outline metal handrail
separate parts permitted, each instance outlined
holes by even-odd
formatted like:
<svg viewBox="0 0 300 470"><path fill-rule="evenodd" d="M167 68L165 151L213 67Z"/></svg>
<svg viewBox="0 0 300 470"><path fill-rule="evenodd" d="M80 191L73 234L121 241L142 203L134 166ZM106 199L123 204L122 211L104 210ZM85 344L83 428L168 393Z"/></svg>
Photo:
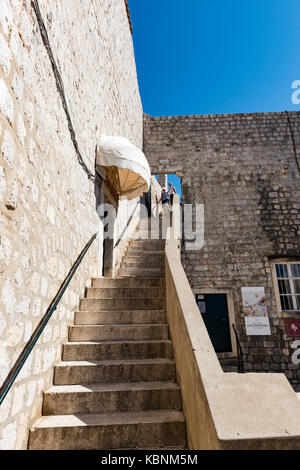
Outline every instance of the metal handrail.
<svg viewBox="0 0 300 470"><path fill-rule="evenodd" d="M238 371L239 373L243 373L245 372L244 367L243 356L243 352L239 339L236 329L234 324L232 324L233 329L236 337L237 348L238 358Z"/></svg>
<svg viewBox="0 0 300 470"><path fill-rule="evenodd" d="M82 261L85 255L96 238L99 233L95 233L83 249L73 265L47 310L34 331L31 336L3 383L0 389L0 406L13 384L16 378L39 338L61 299L65 291Z"/></svg>

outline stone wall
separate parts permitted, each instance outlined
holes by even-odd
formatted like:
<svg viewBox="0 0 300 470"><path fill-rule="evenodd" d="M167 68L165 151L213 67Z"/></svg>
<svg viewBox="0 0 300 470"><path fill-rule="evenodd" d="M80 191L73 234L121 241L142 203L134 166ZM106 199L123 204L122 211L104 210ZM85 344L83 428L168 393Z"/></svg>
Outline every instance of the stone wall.
<svg viewBox="0 0 300 470"><path fill-rule="evenodd" d="M283 319L285 315L277 307L271 269L271 257L300 257L300 178L292 151L293 147L286 113L259 113L247 114L165 117L144 116L144 149L153 173L168 173L177 172L183 175L183 203L205 204L205 247L199 251L184 251L182 255L183 264L194 293L216 292L229 289L233 294L236 323L245 355L247 371L283 371L293 384L300 384L300 367L292 364L291 355L294 351L291 347L291 340L286 337ZM272 336L245 336L241 291L243 286L265 286L268 312L270 319ZM290 116L299 154L300 152L300 115L294 111Z"/></svg>
<svg viewBox="0 0 300 470"><path fill-rule="evenodd" d="M157 180L153 174L151 177L151 210L152 216L157 217L161 214L162 208L162 203L158 201L160 201L162 192L162 188Z"/></svg>
<svg viewBox="0 0 300 470"><path fill-rule="evenodd" d="M74 311L90 277L101 273L101 249L102 245L101 224L96 212L95 187L79 164L70 135L48 55L42 42L37 20L29 0L1 0L0 15L0 385L4 379L49 304L74 261L93 233L100 229L99 239L90 250L20 375L0 408L0 449L21 449L26 447L28 426L40 413L42 392L52 384L53 365L60 360L61 344L67 340L67 327L72 321ZM141 149L143 120L135 66L133 47L124 0L64 0L40 1L41 12L45 22L52 50L64 84L64 89L79 148L87 167L94 172L96 146L102 134L124 136ZM124 223L119 216L117 226L120 231ZM129 209L134 207L137 201L131 201Z"/></svg>

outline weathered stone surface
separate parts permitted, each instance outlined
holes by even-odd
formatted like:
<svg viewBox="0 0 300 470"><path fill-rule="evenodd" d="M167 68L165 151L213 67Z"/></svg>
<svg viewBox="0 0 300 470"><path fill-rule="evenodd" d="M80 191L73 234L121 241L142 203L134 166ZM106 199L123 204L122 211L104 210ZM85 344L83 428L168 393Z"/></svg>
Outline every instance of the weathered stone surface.
<svg viewBox="0 0 300 470"><path fill-rule="evenodd" d="M166 323L166 316L164 310L123 310L119 311L93 312L83 312L85 311L75 313L74 321L75 325L105 325L109 324L113 325L128 324L150 324L154 323L158 324L162 324Z"/></svg>
<svg viewBox="0 0 300 470"><path fill-rule="evenodd" d="M111 310L113 311L123 309L127 310L131 310L135 308L139 310L146 309L152 310L156 309L160 310L164 308L165 304L164 299L152 297L150 298L111 299L111 298L97 300L93 299L82 299L80 303L80 310L85 311L89 310L95 312Z"/></svg>
<svg viewBox="0 0 300 470"><path fill-rule="evenodd" d="M29 421L40 415L42 399L41 389L51 384L53 367L60 358L61 342L67 340L67 327L89 278L100 276L102 272L102 236L103 228L96 210L95 185L87 177L77 159L47 53L43 44L31 2L1 0L0 15L0 343L0 385L47 308L79 253L94 233L100 231L99 239L93 244L63 297L58 311L54 314L31 356L31 360L0 408L0 449L22 449L26 447ZM143 116L137 81L132 41L124 0L117 0L65 2L56 1L39 3L49 36L52 50L60 71L68 105L80 150L86 164L94 173L95 149L102 134L125 136L136 146L142 147ZM131 201L128 205L122 200L116 222L116 240L122 232L137 201ZM138 210L123 240L115 250L114 261L116 265L137 222ZM14 387L20 391L13 401L13 413L9 412L9 405L14 396Z"/></svg>
<svg viewBox="0 0 300 470"><path fill-rule="evenodd" d="M130 384L97 384L86 386L55 386L50 389L44 394L43 411L43 415L66 415L84 413L126 412L131 411L181 409L180 389L177 383L159 382L139 382Z"/></svg>
<svg viewBox="0 0 300 470"><path fill-rule="evenodd" d="M300 368L289 369L292 354L291 341L286 336L282 312L277 308L271 270L271 258L300 257L300 201L299 176L293 154L293 147L286 112L270 113L236 114L162 117L144 116L144 151L149 161L153 173L176 171L183 175L182 182L183 203L204 204L205 218L205 243L202 250L183 250L182 261L194 293L205 293L206 289L230 289L233 295L236 324L245 356L246 370L284 372L294 385L300 382ZM245 286L265 286L268 312L271 325L272 336L268 338L246 336L241 290ZM300 162L300 121L298 112L289 112ZM169 164L160 163L160 160L169 160ZM270 340L269 344L264 344L265 340Z"/></svg>
<svg viewBox="0 0 300 470"><path fill-rule="evenodd" d="M125 298L123 299L136 298L143 298L156 297L158 298L165 297L165 289L152 287L148 288L141 287L138 289L133 287L133 288L127 287L129 288L88 288L86 292L86 299L97 299L114 298L118 299Z"/></svg>
<svg viewBox="0 0 300 470"><path fill-rule="evenodd" d="M69 334L69 341L89 341L116 340L122 340L126 339L130 340L169 339L168 324L151 324L146 325L140 324L126 325L79 325L70 327Z"/></svg>
<svg viewBox="0 0 300 470"><path fill-rule="evenodd" d="M103 288L107 287L114 288L125 288L132 287L141 288L139 287L147 288L152 287L156 288L161 287L165 287L165 278L139 278L119 278L109 279L111 278L105 279L106 278L94 279L92 281L92 287L99 288Z"/></svg>
<svg viewBox="0 0 300 470"><path fill-rule="evenodd" d="M124 415L123 413L92 415L83 415L79 418L73 415L69 416L67 420L65 416L42 417L30 434L29 448L44 450L49 449L54 450L71 449L93 450L109 449L143 449L150 445L151 449L158 447L163 449L169 446L173 447L174 442L179 446L185 446L186 440L184 416L178 411L152 411L150 412L128 413Z"/></svg>
<svg viewBox="0 0 300 470"><path fill-rule="evenodd" d="M88 361L94 359L110 360L121 359L134 359L167 358L172 359L172 345L170 340L154 340L130 341L127 340L123 341L115 341L79 342L70 342L63 345L63 360L66 361Z"/></svg>
<svg viewBox="0 0 300 470"><path fill-rule="evenodd" d="M98 383L110 383L148 381L176 381L175 365L173 360L169 359L156 359L136 359L96 361L63 362L57 365L55 369L54 380L54 385L67 385Z"/></svg>

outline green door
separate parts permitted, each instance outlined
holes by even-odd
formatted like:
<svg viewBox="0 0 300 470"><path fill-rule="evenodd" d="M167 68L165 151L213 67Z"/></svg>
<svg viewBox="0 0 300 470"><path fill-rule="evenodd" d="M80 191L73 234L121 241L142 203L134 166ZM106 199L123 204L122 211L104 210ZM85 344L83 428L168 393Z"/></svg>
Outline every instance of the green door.
<svg viewBox="0 0 300 470"><path fill-rule="evenodd" d="M228 310L227 303L227 294L206 294L202 295L198 294L195 298L205 324L209 335L216 352L220 353L223 352L231 352L232 350L231 343Z"/></svg>

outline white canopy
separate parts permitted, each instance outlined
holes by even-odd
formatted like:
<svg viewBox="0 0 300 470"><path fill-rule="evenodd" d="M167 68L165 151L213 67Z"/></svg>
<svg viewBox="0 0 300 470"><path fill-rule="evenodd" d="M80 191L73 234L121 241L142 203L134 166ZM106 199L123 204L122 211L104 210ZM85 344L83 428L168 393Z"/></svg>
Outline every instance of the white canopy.
<svg viewBox="0 0 300 470"><path fill-rule="evenodd" d="M141 195L144 192L149 192L151 174L148 162L143 152L128 141L126 138L122 137L109 136L101 135L100 144L97 156L97 164L101 167L116 167L118 176L118 189L120 193L120 196L126 196L129 200Z"/></svg>

